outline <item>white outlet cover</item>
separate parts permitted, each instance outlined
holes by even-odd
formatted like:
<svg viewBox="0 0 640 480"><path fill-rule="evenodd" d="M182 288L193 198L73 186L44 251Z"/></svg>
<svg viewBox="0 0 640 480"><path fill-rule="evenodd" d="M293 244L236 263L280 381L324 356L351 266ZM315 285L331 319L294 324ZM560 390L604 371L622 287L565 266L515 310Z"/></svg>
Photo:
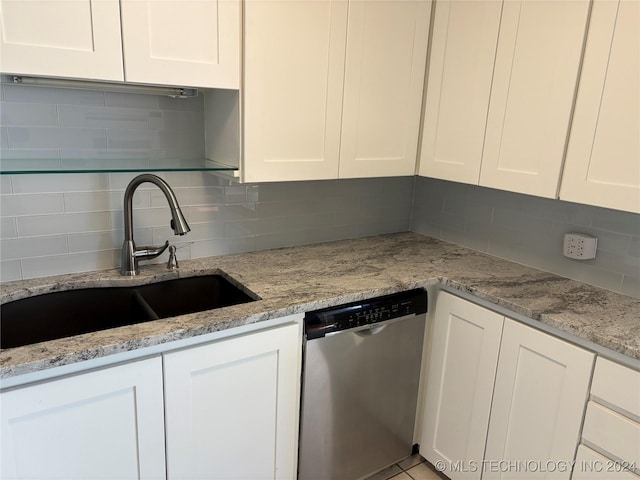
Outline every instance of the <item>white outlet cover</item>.
<svg viewBox="0 0 640 480"><path fill-rule="evenodd" d="M566 233L564 236L563 251L563 255L568 258L579 260L587 260L594 259L596 255L597 245L597 238L589 235L577 233Z"/></svg>

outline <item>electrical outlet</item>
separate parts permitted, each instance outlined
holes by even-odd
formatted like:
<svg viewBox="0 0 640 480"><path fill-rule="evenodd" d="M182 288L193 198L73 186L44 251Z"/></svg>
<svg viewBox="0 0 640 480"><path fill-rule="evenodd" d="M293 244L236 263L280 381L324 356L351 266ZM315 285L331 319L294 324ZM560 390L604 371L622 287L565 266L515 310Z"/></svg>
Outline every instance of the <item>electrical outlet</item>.
<svg viewBox="0 0 640 480"><path fill-rule="evenodd" d="M566 257L579 260L585 260L594 259L596 255L597 245L597 238L589 235L576 233L568 233L564 235L563 255Z"/></svg>

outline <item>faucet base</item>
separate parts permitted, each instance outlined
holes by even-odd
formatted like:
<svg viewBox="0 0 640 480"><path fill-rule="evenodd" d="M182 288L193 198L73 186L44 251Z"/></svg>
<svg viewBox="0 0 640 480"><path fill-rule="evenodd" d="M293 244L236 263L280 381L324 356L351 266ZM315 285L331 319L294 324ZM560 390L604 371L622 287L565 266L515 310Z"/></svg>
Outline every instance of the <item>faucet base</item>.
<svg viewBox="0 0 640 480"><path fill-rule="evenodd" d="M134 276L139 274L137 259L135 255L136 249L134 242L125 240L123 243L121 254L121 266L120 273L124 276Z"/></svg>

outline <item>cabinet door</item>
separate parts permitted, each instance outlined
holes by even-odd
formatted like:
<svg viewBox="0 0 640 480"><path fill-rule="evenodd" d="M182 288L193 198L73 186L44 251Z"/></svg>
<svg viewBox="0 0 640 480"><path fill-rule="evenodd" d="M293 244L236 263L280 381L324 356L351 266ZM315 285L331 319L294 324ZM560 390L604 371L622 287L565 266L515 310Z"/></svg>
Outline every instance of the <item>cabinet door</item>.
<svg viewBox="0 0 640 480"><path fill-rule="evenodd" d="M1 478L6 479L61 479L70 480L105 479L155 480L165 478L162 364L159 357L4 392L0 395L1 439Z"/></svg>
<svg viewBox="0 0 640 480"><path fill-rule="evenodd" d="M233 0L122 0L122 32L124 52L125 79L130 82L183 85L202 87L240 89L240 1Z"/></svg>
<svg viewBox="0 0 640 480"><path fill-rule="evenodd" d="M495 385L485 457L485 461L505 461L501 465L553 465L572 461L579 441L580 428L589 388L589 384L594 356L589 352L507 318L504 327ZM550 467L532 473L530 468L489 468L484 471L483 479L551 478L558 479L568 479L572 469L558 469L549 474Z"/></svg>
<svg viewBox="0 0 640 480"><path fill-rule="evenodd" d="M587 447L580 445L577 452L576 461L573 469L572 480L640 480L640 477L634 474L623 464L605 457Z"/></svg>
<svg viewBox="0 0 640 480"><path fill-rule="evenodd" d="M347 36L339 178L415 175L417 149L431 2L422 0L397 1L387 0L352 1L349 5Z"/></svg>
<svg viewBox="0 0 640 480"><path fill-rule="evenodd" d="M561 186L560 199L640 213L640 3L636 1L612 1L596 0L593 5L574 117Z"/></svg>
<svg viewBox="0 0 640 480"><path fill-rule="evenodd" d="M301 334L297 323L287 326L222 341L165 355L165 388L168 479L254 479L295 478L296 474L301 342Z"/></svg>
<svg viewBox="0 0 640 480"><path fill-rule="evenodd" d="M6 73L40 75L107 80L123 80L119 1L115 0L76 0L72 1L56 0L1 0L0 5L0 71Z"/></svg>
<svg viewBox="0 0 640 480"><path fill-rule="evenodd" d="M470 471L469 465L481 465L484 451L504 317L496 313L444 292L440 292L437 299L434 328L432 336L427 385L420 445L420 454L433 463L441 461L448 467L458 463L467 466L459 471L447 468L444 472L450 479L480 479L482 470Z"/></svg>
<svg viewBox="0 0 640 480"><path fill-rule="evenodd" d="M322 0L307 2L247 0L244 6L244 156L243 173L245 181L277 181L337 178L340 146L341 117L348 3L344 0Z"/></svg>
<svg viewBox="0 0 640 480"><path fill-rule="evenodd" d="M589 0L557 0L551 1L513 0L504 2L492 85L480 179L480 185L534 195L556 198L572 110L590 4Z"/></svg>
<svg viewBox="0 0 640 480"><path fill-rule="evenodd" d="M426 91L419 174L423 176L449 180L477 185L479 181L482 153L502 4L501 1L449 1L436 1L433 21L428 79Z"/></svg>

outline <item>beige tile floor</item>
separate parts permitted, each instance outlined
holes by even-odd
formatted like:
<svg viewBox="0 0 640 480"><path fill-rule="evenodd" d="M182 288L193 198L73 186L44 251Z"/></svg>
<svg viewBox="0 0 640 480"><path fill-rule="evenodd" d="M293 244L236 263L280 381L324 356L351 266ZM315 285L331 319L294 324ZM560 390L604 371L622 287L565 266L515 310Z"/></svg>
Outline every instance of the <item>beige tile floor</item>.
<svg viewBox="0 0 640 480"><path fill-rule="evenodd" d="M415 454L367 478L366 480L447 480L447 477L435 470L434 467L418 454Z"/></svg>

